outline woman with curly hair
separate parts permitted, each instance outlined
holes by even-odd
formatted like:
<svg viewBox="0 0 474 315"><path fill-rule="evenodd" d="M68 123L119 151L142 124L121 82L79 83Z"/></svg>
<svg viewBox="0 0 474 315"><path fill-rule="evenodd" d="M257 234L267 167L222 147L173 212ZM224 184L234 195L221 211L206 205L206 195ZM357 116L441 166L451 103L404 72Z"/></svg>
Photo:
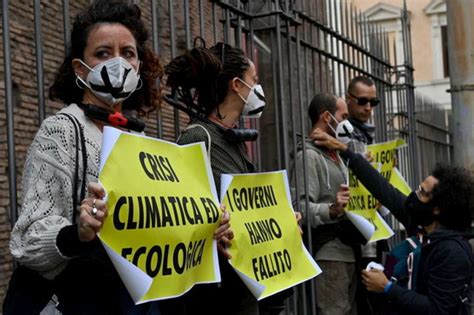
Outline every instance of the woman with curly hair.
<svg viewBox="0 0 474 315"><path fill-rule="evenodd" d="M12 254L19 264L49 280L54 280L54 293L59 301L57 308L64 314L117 314L147 311L148 305L143 309L135 308L121 281L96 234L101 228L107 213L103 188L95 182L98 181L103 122L87 117L82 109L88 104L110 112L121 112L125 110L134 110L140 115L145 115L160 106L160 92L155 82L162 77L162 69L158 57L147 45L148 34L141 19L141 11L136 5L123 1L112 1L102 0L94 3L77 16L73 25L69 50L50 90L50 99L63 101L66 107L51 117L44 120L29 149L23 176L23 201L20 215L12 232L10 246ZM38 308L30 313L39 313L48 299L34 305ZM41 295L46 288L39 288L36 294ZM83 192L88 182L88 196Z"/></svg>
<svg viewBox="0 0 474 315"><path fill-rule="evenodd" d="M422 228L424 236L418 263L413 266L414 281L412 290L397 284L395 279L387 279L383 272L376 270L362 271L362 279L368 291L380 293L385 302L383 314L471 314L470 307L472 296L472 281L474 266L472 250L465 236L471 226L473 205L472 201L474 181L468 170L460 167L437 165L430 176L424 179L417 190L406 196L394 187L360 155L349 150L346 145L317 129L312 136L317 145L341 151L341 156L349 161L348 166L362 183L410 232L417 226Z"/></svg>

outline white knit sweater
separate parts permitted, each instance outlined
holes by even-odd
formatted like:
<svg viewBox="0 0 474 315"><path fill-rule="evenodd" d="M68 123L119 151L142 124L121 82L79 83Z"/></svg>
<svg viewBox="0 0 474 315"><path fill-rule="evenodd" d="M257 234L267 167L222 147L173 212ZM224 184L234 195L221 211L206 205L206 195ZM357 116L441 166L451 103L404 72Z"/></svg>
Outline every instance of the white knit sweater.
<svg viewBox="0 0 474 315"><path fill-rule="evenodd" d="M72 191L76 160L76 136L72 122L66 117L62 115L55 115L44 120L29 149L24 169L22 182L23 192L23 200L19 217L11 234L10 249L13 256L22 264L41 273L45 277L51 279L61 272L66 265L69 258L63 256L56 245L56 238L62 227L72 224L73 208ZM82 111L77 105L73 104L59 111L74 115L83 127L87 153L87 171L86 182L97 182L99 171L100 152L102 144L102 133L98 127L84 115ZM79 150L78 195L79 199L81 186L83 165L81 152Z"/></svg>

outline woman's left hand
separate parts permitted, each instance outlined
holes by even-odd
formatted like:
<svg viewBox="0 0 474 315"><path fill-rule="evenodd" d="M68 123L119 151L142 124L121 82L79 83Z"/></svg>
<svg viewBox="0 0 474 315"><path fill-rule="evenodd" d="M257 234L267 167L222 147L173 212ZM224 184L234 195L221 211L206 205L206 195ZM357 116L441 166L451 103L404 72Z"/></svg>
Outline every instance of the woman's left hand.
<svg viewBox="0 0 474 315"><path fill-rule="evenodd" d="M222 215L220 219L219 226L214 233L214 237L217 241L217 247L220 253L224 255L228 260L231 256L227 249L227 248L231 246L231 241L234 237L234 234L230 226L230 213L226 211L225 205L221 204Z"/></svg>
<svg viewBox="0 0 474 315"><path fill-rule="evenodd" d="M108 213L108 210L106 204L102 199L105 195L105 190L99 183L90 183L88 186L89 197L83 199L81 203L79 220L78 225L78 232L80 241L87 242L94 240L97 233L101 230L104 221Z"/></svg>
<svg viewBox="0 0 474 315"><path fill-rule="evenodd" d="M386 277L384 273L379 270L373 269L369 271L366 270L362 270L362 281L363 283L366 287L368 291L372 292L381 293L383 292L385 287L389 281Z"/></svg>

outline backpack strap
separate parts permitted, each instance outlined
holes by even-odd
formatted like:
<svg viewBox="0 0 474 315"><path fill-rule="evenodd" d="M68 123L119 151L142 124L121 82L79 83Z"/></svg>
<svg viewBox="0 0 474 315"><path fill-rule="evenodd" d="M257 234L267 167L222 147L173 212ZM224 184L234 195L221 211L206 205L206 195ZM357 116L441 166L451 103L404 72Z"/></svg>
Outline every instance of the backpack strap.
<svg viewBox="0 0 474 315"><path fill-rule="evenodd" d="M472 314L470 313L472 306L473 294L474 294L472 285L474 280L472 279L467 283L464 284L464 288L458 297L460 302L459 310L460 308L460 314ZM455 239L463 249L466 255L471 262L471 277L474 271L474 258L472 248L470 242L469 244L469 239L472 239L472 234L467 234L460 237L453 238Z"/></svg>
<svg viewBox="0 0 474 315"><path fill-rule="evenodd" d="M407 288L412 291L413 268L414 270L414 251L418 246L415 241L411 238L407 238L406 240L410 245L413 249L408 255L407 258L408 281Z"/></svg>
<svg viewBox="0 0 474 315"><path fill-rule="evenodd" d="M407 242L411 245L413 249L416 249L418 246L413 240L412 238L407 238L407 240L406 238Z"/></svg>
<svg viewBox="0 0 474 315"><path fill-rule="evenodd" d="M87 154L83 129L81 125L76 117L70 114L64 113L57 114L68 118L74 127L75 139L76 144L75 161L75 168L73 182L72 184L73 188L72 196L73 200L73 207L79 206L85 195L85 189L87 166ZM83 165L81 185L80 195L80 199L78 199L79 168L79 145L81 146L82 160ZM72 222L76 224L76 216L74 211L73 214Z"/></svg>
<svg viewBox="0 0 474 315"><path fill-rule="evenodd" d="M408 279L407 289L408 288L410 291L412 288L413 268L414 262L414 256L413 252L411 252L408 254L407 261Z"/></svg>

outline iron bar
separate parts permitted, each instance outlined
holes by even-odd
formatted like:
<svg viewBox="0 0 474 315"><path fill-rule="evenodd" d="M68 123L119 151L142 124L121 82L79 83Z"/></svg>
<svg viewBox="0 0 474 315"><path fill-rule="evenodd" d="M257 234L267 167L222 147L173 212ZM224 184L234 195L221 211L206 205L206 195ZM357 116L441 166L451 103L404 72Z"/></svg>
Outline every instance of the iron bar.
<svg viewBox="0 0 474 315"><path fill-rule="evenodd" d="M176 32L174 20L174 1L172 0L168 0L169 14L170 37L170 41L171 59L175 57L176 55L176 36L175 32ZM177 140L179 136L180 132L180 115L179 110L175 107L173 108L174 128L174 132L175 140Z"/></svg>
<svg viewBox="0 0 474 315"><path fill-rule="evenodd" d="M159 43L158 23L157 6L157 1L159 0L152 0L151 3L151 9L152 31L152 42L153 48L156 54L160 54ZM161 110L157 110L157 134L158 138L163 138L163 126ZM157 80L157 85L159 88L161 84L160 80Z"/></svg>
<svg viewBox="0 0 474 315"><path fill-rule="evenodd" d="M14 123L13 96L11 58L10 30L9 23L9 15L8 0L2 0L2 17L3 39L4 67L5 100L6 112L7 141L8 153L8 170L9 192L10 220L12 230L18 216L17 194L16 171L15 144Z"/></svg>
<svg viewBox="0 0 474 315"><path fill-rule="evenodd" d="M283 79L284 77L282 59L283 61L282 48L282 40L280 20L277 16L276 18L276 26L275 33L276 31L277 58L278 62L277 69L278 67L277 78L277 87L279 92L279 96L278 101L281 121L282 139L282 152L281 152L283 159L281 167L289 170L289 163L287 155L288 153L288 127L285 121L285 109L287 104L285 98ZM289 38L286 40L290 40Z"/></svg>
<svg viewBox="0 0 474 315"><path fill-rule="evenodd" d="M307 164L306 147L305 138L310 128L307 127L305 122L309 120L306 116L307 111L306 108L310 102L309 71L307 66L308 62L306 49L301 43L300 33L296 32L297 65L301 65L301 48L303 48L304 56L305 74L304 78L306 95L306 99L303 98L303 93L301 88L302 84L301 79L301 67L299 67L297 72L299 89L299 95L300 127L303 157L303 168L304 188L307 193L308 189L308 183ZM312 314L316 314L315 286L313 280L309 283L310 287L311 296L310 294L311 310ZM310 221L308 219L306 234L307 232L309 251L313 257L311 227ZM309 196L305 193L305 205L306 209L309 209ZM304 314L307 314L307 301L304 299ZM297 196L297 200L299 201L299 196Z"/></svg>
<svg viewBox="0 0 474 315"><path fill-rule="evenodd" d="M190 27L189 8L189 0L183 0L184 14L184 25L186 44L186 48L189 49L190 49L191 45L191 34Z"/></svg>
<svg viewBox="0 0 474 315"><path fill-rule="evenodd" d="M68 48L70 44L70 11L69 0L64 0L62 1L63 5L63 28L64 44L64 48L65 54L66 56L68 52Z"/></svg>
<svg viewBox="0 0 474 315"><path fill-rule="evenodd" d="M37 89L38 105L38 114L39 125L45 118L45 105L44 82L44 78L43 55L43 49L42 45L43 43L42 39L41 20L41 4L40 0L34 0L34 18L35 40L36 66Z"/></svg>

